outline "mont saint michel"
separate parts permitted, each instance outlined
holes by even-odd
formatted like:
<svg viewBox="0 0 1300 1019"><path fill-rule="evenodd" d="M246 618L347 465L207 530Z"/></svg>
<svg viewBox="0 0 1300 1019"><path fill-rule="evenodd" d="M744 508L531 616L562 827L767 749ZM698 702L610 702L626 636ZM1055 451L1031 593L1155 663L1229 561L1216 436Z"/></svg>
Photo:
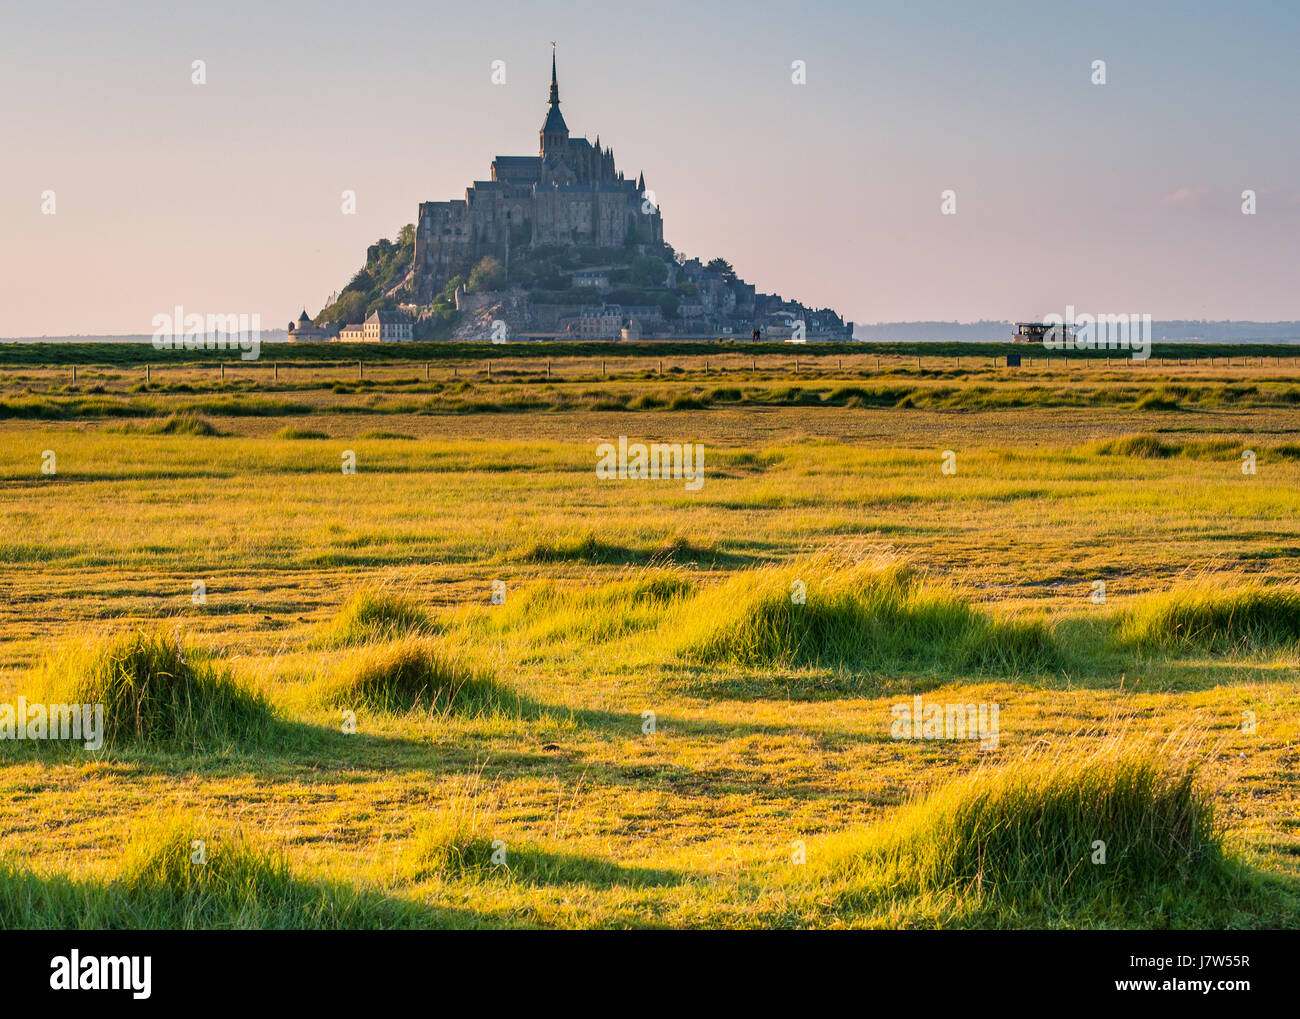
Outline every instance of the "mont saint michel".
<svg viewBox="0 0 1300 1019"><path fill-rule="evenodd" d="M305 311L288 331L294 341L511 340L566 338L593 340L689 339L838 340L852 338L852 326L831 309L814 309L777 294L762 293L741 278L724 256L705 261L678 253L665 240L663 215L642 171L633 178L619 168L613 146L573 135L563 115L556 58L553 51L548 100L535 155L498 155L490 163L490 179L473 181L462 199L420 202L416 222L402 228L395 241L384 238L369 247L365 265L314 319Z"/></svg>

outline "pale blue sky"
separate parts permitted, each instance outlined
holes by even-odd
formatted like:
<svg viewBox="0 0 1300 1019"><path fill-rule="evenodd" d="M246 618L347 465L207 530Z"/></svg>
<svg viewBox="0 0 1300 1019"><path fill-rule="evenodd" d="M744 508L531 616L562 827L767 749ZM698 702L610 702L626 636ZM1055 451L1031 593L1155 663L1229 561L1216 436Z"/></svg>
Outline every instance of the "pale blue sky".
<svg viewBox="0 0 1300 1019"><path fill-rule="evenodd" d="M864 321L1033 317L1075 305L1080 311L1149 313L1158 318L1300 319L1300 3L1125 2L662 3L625 7L599 3L204 3L1 3L0 88L5 157L0 165L0 335L151 331L152 316L177 304L198 312L261 312L265 328L280 327L305 304L314 313L363 261L366 244L413 221L419 201L459 198L497 154L533 154L546 105L551 40L557 40L563 109L571 131L609 143L626 173L644 171L662 206L668 241L689 255L728 257L751 283ZM940 215L940 191L957 191L957 216ZM358 192L358 215L340 214L342 190ZM1258 192L1258 215L1241 215L1241 191ZM1107 85L1090 84L1092 60L1107 61ZM206 60L208 84L190 84L192 60ZM807 61L807 85L790 83L794 59ZM506 60L508 84L490 83L494 59ZM43 190L57 192L57 215L41 215Z"/></svg>

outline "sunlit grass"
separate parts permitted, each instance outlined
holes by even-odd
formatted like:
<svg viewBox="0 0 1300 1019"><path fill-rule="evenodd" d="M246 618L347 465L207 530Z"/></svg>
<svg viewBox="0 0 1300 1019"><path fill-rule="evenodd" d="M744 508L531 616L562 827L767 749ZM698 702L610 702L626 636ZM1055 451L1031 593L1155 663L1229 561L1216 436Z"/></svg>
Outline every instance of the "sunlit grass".
<svg viewBox="0 0 1300 1019"><path fill-rule="evenodd" d="M950 675L981 671L1007 675L1052 673L1063 664L1063 657L1044 623L1006 618L978 610L955 592L923 581L903 562L839 564L824 558L745 573L703 596L691 609L692 624L683 639L683 656L705 664L723 662L744 666L814 666L886 673L899 670L929 671Z"/></svg>
<svg viewBox="0 0 1300 1019"><path fill-rule="evenodd" d="M873 913L901 910L917 924L1108 924L1164 926L1199 918L1203 924L1221 923L1226 912L1248 902L1279 922L1288 906L1283 888L1262 889L1260 879L1227 851L1213 791L1198 776L1198 756L1184 735L1159 743L1124 737L1105 740L1086 753L1028 753L998 768L978 770L945 785L870 829L832 838L814 848L814 877L843 909Z"/></svg>
<svg viewBox="0 0 1300 1019"><path fill-rule="evenodd" d="M326 647L345 647L433 632L434 625L428 614L408 595L396 590L376 585L365 585L356 589L321 633L320 640Z"/></svg>
<svg viewBox="0 0 1300 1019"><path fill-rule="evenodd" d="M1300 639L1300 586L1265 585L1257 581L1240 581L1235 578L1204 577L1162 593L1147 595L1124 614L1120 635L1126 641L1138 646L1180 650L1200 649L1251 654L1268 654L1295 648Z"/></svg>
<svg viewBox="0 0 1300 1019"><path fill-rule="evenodd" d="M181 674L168 645L183 624L183 661L261 702L245 725L177 683L182 707L96 751L7 746L0 778L0 921L17 926L840 926L844 925L1285 926L1300 914L1295 745L1300 736L1296 643L1286 623L1300 559L1300 473L1292 377L1241 380L1201 367L1190 382L1152 365L1007 373L987 367L831 366L775 371L728 354L727 370L596 362L556 364L556 381L510 374L429 380L408 365L357 380L355 366L230 370L229 375L87 369L77 384L53 372L1 379L0 467L0 703L37 693L34 669L89 633L161 641L127 676ZM1145 738L1191 728L1209 733L1187 803L1211 807L1230 885L1172 857L1143 856L1156 878L1126 884L1117 869L1057 880L1096 803L1143 803L1153 823L1176 817L1177 787L1141 763ZM593 447L619 437L705 443L706 484L598 480ZM945 702L1001 704L1001 745L891 739L891 704L918 693ZM1061 780L963 787L988 824L1019 833L1011 844L963 827L945 782L1059 767ZM1121 726L1143 730L1131 789L1116 770L1080 771ZM240 866L191 875L183 848L205 838ZM904 831L888 855L860 834ZM205 437L182 423L200 413L224 435ZM788 863L792 841L808 841L808 867ZM836 845L859 863L825 870ZM973 884L969 860L998 853ZM1257 453L1257 473L1241 472L1243 450ZM58 473L41 473L44 451L57 454ZM805 581L805 604L790 600L793 579ZM343 451L355 453L356 474L340 472ZM970 851L943 859L934 844Z"/></svg>
<svg viewBox="0 0 1300 1019"><path fill-rule="evenodd" d="M225 665L200 648L182 642L179 632L170 634L159 628L71 643L52 654L37 673L30 699L46 703L103 706L103 740L109 747L130 741L209 752L234 743L256 743L268 739L274 728L274 718L264 697L242 684Z"/></svg>

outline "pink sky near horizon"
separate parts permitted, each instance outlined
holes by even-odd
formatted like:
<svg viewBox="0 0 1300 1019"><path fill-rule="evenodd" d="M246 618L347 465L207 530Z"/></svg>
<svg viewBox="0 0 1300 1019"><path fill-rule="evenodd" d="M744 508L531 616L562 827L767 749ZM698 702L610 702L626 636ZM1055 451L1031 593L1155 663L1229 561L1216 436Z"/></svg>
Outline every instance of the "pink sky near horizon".
<svg viewBox="0 0 1300 1019"><path fill-rule="evenodd" d="M0 170L0 336L150 333L152 317L177 305L202 313L260 313L265 328L281 328L304 307L314 314L363 262L367 245L413 221L420 201L460 198L498 154L535 154L547 93L551 39L558 40L560 90L570 131L612 145L621 170L644 173L664 212L666 240L692 257L724 256L758 289L834 309L855 322L1034 318L1054 312L1147 313L1158 319L1300 319L1300 143L1293 125L1300 80L1292 50L1300 20L1295 7L1261 2L1237 17L1210 4L987 5L980 13L954 2L893 7L815 2L799 13L766 1L744 9L671 3L648 13L501 4L487 23L467 9L390 2L361 11L343 4L230 5L222 10L183 11L150 0L113 11L83 2L8 12L0 56L7 158ZM206 60L208 84L191 85L191 60ZM1091 85L1091 62L1106 59L1108 84ZM357 191L357 215L340 213L342 190ZM1257 215L1242 215L1242 190L1257 191ZM957 215L940 214L943 190L957 192ZM807 61L807 85L790 83L794 59ZM494 59L506 60L507 85L490 83ZM56 192L57 214L41 214L43 191Z"/></svg>

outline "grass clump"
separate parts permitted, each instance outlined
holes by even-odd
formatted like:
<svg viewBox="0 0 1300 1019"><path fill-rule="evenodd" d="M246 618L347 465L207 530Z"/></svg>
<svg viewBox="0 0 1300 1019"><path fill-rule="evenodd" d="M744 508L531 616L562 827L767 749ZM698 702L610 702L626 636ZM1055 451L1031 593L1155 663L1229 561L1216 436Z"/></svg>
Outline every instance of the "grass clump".
<svg viewBox="0 0 1300 1019"><path fill-rule="evenodd" d="M1062 752L1045 757L1027 757L1003 768L970 772L899 812L896 817L830 850L826 865L843 904L882 906L905 899L914 907L979 925L979 914L996 924L1046 923L1069 925L1128 917L1144 925L1166 926L1174 919L1159 912L1211 912L1219 907L1226 890L1242 879L1242 869L1227 857L1210 795L1201 784L1185 745L1135 746L1116 738L1084 758Z"/></svg>
<svg viewBox="0 0 1300 1019"><path fill-rule="evenodd" d="M694 583L684 571L671 567L651 566L603 583L578 585L547 582L532 585L510 603L496 623L503 632L520 633L541 645L564 640L603 641L656 627L694 592Z"/></svg>
<svg viewBox="0 0 1300 1019"><path fill-rule="evenodd" d="M46 663L39 678L40 698L48 702L103 705L105 746L134 741L150 744L175 744L198 750L232 742L259 742L270 736L276 723L268 701L236 680L230 670L199 649L182 644L179 634L141 630L73 648Z"/></svg>
<svg viewBox="0 0 1300 1019"><path fill-rule="evenodd" d="M834 667L875 672L906 670L957 673L973 671L1008 674L1053 672L1062 665L1060 649L1045 624L995 616L977 609L949 589L923 585L912 570L900 563L840 565L816 558L791 566L750 571L700 596L684 646L685 659L705 664L725 662L742 666Z"/></svg>
<svg viewBox="0 0 1300 1019"><path fill-rule="evenodd" d="M500 863L494 863L493 857L499 847L494 848L493 840L477 814L450 813L426 821L419 826L408 850L408 869L412 880L423 880L433 876L450 877L480 876L496 871L509 873L508 853Z"/></svg>
<svg viewBox="0 0 1300 1019"><path fill-rule="evenodd" d="M490 709L500 703L495 686L490 678L475 671L456 659L441 646L428 638L408 637L396 641L370 644L355 650L318 682L315 691L316 702L334 707L367 707L377 711L407 711L419 707L440 713Z"/></svg>
<svg viewBox="0 0 1300 1019"><path fill-rule="evenodd" d="M1177 396L1161 392L1147 392L1134 403L1135 410L1150 411L1178 411L1183 409Z"/></svg>
<svg viewBox="0 0 1300 1019"><path fill-rule="evenodd" d="M403 853L404 876L414 883L428 880L478 882L491 879L517 884L544 886L584 885L591 888L644 887L677 883L680 879L673 872L660 869L622 866L606 858L550 850L530 841L514 837L500 838L492 816L476 804L470 809L455 803L451 809L432 817L421 818Z"/></svg>
<svg viewBox="0 0 1300 1019"><path fill-rule="evenodd" d="M1093 451L1101 456L1121 456L1143 459L1166 459L1178 457L1193 458L1213 458L1238 452L1240 447L1235 443L1226 439L1188 440L1170 443L1150 434L1141 434L1114 439L1094 444ZM1178 407L1162 407L1153 404L1139 409L1171 410Z"/></svg>
<svg viewBox="0 0 1300 1019"><path fill-rule="evenodd" d="M452 920L408 902L385 897L364 886L305 880L292 872L285 854L249 837L242 830L215 825L203 818L174 814L136 829L117 874L73 878L64 874L33 870L17 862L0 859L0 929L346 929L444 926Z"/></svg>
<svg viewBox="0 0 1300 1019"><path fill-rule="evenodd" d="M192 899L194 908L204 910L204 899L212 899L228 909L259 897L282 895L291 879L287 860L282 853L269 850L251 841L242 830L215 832L210 824L194 819L177 816L165 820L156 830L141 834L129 845L121 876L122 883L129 894L136 895L164 892L171 896Z"/></svg>
<svg viewBox="0 0 1300 1019"><path fill-rule="evenodd" d="M180 435L205 437L226 435L205 418L190 413L173 413L163 419L142 425L131 423L119 426L110 426L106 431L122 434Z"/></svg>
<svg viewBox="0 0 1300 1019"><path fill-rule="evenodd" d="M648 544L638 547L605 541L591 533L552 540L539 540L516 556L520 561L534 563L574 562L597 564L614 564L706 561L716 556L716 550L696 545L679 536L668 538L657 544Z"/></svg>
<svg viewBox="0 0 1300 1019"><path fill-rule="evenodd" d="M1206 578L1170 591L1144 597L1120 617L1119 639L1131 645L1167 650L1244 651L1279 651L1300 643L1300 587L1292 585L1268 585L1255 581L1231 585Z"/></svg>
<svg viewBox="0 0 1300 1019"><path fill-rule="evenodd" d="M274 438L285 440L322 440L330 438L329 434L316 430L287 426L274 433Z"/></svg>
<svg viewBox="0 0 1300 1019"><path fill-rule="evenodd" d="M323 632L320 642L326 647L342 648L415 635L431 634L436 628L427 613L407 596L377 585L364 585L355 590Z"/></svg>
<svg viewBox="0 0 1300 1019"><path fill-rule="evenodd" d="M1152 435L1135 435L1106 441L1099 444L1096 451L1101 455L1112 456L1122 456L1149 459L1166 459L1176 456L1182 450L1177 444L1167 443Z"/></svg>

